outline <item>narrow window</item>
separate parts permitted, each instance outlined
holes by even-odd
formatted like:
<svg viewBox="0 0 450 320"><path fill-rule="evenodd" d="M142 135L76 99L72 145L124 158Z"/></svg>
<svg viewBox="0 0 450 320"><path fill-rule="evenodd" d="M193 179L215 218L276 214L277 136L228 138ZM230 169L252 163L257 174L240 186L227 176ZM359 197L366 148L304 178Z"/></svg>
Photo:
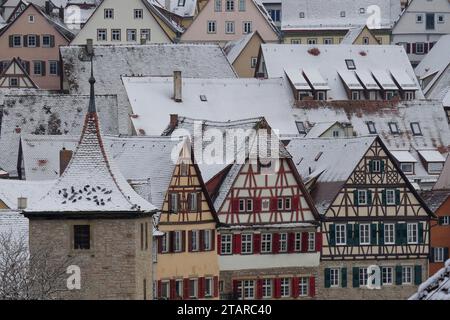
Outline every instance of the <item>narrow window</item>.
<svg viewBox="0 0 450 320"><path fill-rule="evenodd" d="M74 249L77 250L89 250L90 248L90 242L91 236L90 229L90 225L74 225L73 227L74 241Z"/></svg>

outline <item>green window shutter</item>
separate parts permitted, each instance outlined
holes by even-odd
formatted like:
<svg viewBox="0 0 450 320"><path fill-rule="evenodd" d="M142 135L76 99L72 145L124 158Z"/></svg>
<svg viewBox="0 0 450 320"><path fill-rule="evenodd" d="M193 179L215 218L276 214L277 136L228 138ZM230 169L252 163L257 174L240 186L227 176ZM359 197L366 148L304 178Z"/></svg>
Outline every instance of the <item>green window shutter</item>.
<svg viewBox="0 0 450 320"><path fill-rule="evenodd" d="M373 160L370 160L369 163L369 173L372 173L373 171Z"/></svg>
<svg viewBox="0 0 450 320"><path fill-rule="evenodd" d="M379 235L378 233L379 241L379 245L384 245L384 225L383 223L379 223L379 227L378 229Z"/></svg>
<svg viewBox="0 0 450 320"><path fill-rule="evenodd" d="M429 259L431 263L434 263L435 261L435 254L434 256L435 249L436 248L432 247L430 249L430 255L429 253L430 258L431 259Z"/></svg>
<svg viewBox="0 0 450 320"><path fill-rule="evenodd" d="M367 202L370 207L372 204L372 192L371 190L367 190Z"/></svg>
<svg viewBox="0 0 450 320"><path fill-rule="evenodd" d="M385 161L381 160L380 161L380 172L383 173L384 173L385 167Z"/></svg>
<svg viewBox="0 0 450 320"><path fill-rule="evenodd" d="M358 245L360 244L360 240L359 235L360 235L359 228L360 230L359 225L360 224L355 224L354 227L354 232L353 243L354 245Z"/></svg>
<svg viewBox="0 0 450 320"><path fill-rule="evenodd" d="M416 285L420 285L422 282L422 267L419 265L415 265L414 270L414 284Z"/></svg>
<svg viewBox="0 0 450 320"><path fill-rule="evenodd" d="M371 224L371 245L377 245L377 225L375 224Z"/></svg>
<svg viewBox="0 0 450 320"><path fill-rule="evenodd" d="M330 225L329 236L329 244L330 246L334 246L335 244L335 225L333 224Z"/></svg>
<svg viewBox="0 0 450 320"><path fill-rule="evenodd" d="M395 277L396 275L395 281L396 285L401 285L402 283L402 266L398 266L400 265L396 266L395 271Z"/></svg>
<svg viewBox="0 0 450 320"><path fill-rule="evenodd" d="M423 244L424 242L424 236L423 238L424 232L424 225L421 221L419 224L418 222L418 242L419 244Z"/></svg>
<svg viewBox="0 0 450 320"><path fill-rule="evenodd" d="M382 190L382 204L385 205L386 205L387 201L386 200L386 190Z"/></svg>
<svg viewBox="0 0 450 320"><path fill-rule="evenodd" d="M395 201L396 205L400 205L400 190L396 189L398 190L395 190Z"/></svg>
<svg viewBox="0 0 450 320"><path fill-rule="evenodd" d="M401 230L402 238L402 243L403 245L407 244L407 225L408 224L404 223L402 225L402 232Z"/></svg>
<svg viewBox="0 0 450 320"><path fill-rule="evenodd" d="M330 270L329 268L325 268L325 279L324 284L325 288L330 288L331 284L330 286Z"/></svg>
<svg viewBox="0 0 450 320"><path fill-rule="evenodd" d="M355 206L359 206L358 195L358 190L354 190L353 193L354 197L354 201L353 202Z"/></svg>
<svg viewBox="0 0 450 320"><path fill-rule="evenodd" d="M447 261L449 258L449 248L447 247L445 248L444 249L444 261Z"/></svg>
<svg viewBox="0 0 450 320"><path fill-rule="evenodd" d="M346 225L347 235L347 242L346 240L347 245L353 245L353 226L352 224L348 224Z"/></svg>
<svg viewBox="0 0 450 320"><path fill-rule="evenodd" d="M395 224L395 241L396 245L401 245L404 243L403 238L403 226L406 224L402 223L399 223Z"/></svg>
<svg viewBox="0 0 450 320"><path fill-rule="evenodd" d="M347 286L347 268L341 268L341 286L344 288L348 287Z"/></svg>
<svg viewBox="0 0 450 320"><path fill-rule="evenodd" d="M353 286L354 288L358 288L359 286L359 268L357 267L353 267L352 269L353 275L352 273L353 281Z"/></svg>
<svg viewBox="0 0 450 320"><path fill-rule="evenodd" d="M439 220L438 224L440 225L443 225L444 221L444 217L439 217L439 218L438 222Z"/></svg>

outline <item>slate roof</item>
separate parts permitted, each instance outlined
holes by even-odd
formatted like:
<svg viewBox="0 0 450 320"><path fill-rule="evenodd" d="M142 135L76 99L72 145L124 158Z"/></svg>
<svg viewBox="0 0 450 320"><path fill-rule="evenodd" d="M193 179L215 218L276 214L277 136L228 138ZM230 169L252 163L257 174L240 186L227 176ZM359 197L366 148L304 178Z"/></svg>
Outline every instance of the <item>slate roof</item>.
<svg viewBox="0 0 450 320"><path fill-rule="evenodd" d="M5 95L3 98L3 103L0 107L2 111L3 115L1 122L0 143L0 167L9 172L13 176L17 176L17 164L20 136L23 134L60 135L78 135L82 132L85 111L90 97L82 95L48 94L33 91L33 94L23 94ZM96 101L103 128L105 133L114 135L118 135L118 116L117 97L113 95L100 95L96 97Z"/></svg>
<svg viewBox="0 0 450 320"><path fill-rule="evenodd" d="M265 80L255 79L203 79L183 78L182 97L182 102L175 102L173 98L173 77L124 77L123 80L134 115L131 119L135 130L139 134L154 135L161 134L169 122L170 114L176 114L196 119L206 119L219 122L236 121L241 119L256 118L264 116L272 128L279 130L282 134L296 133L297 131L291 110L294 102L291 90L281 78ZM206 101L201 100L202 96L206 99Z"/></svg>
<svg viewBox="0 0 450 320"><path fill-rule="evenodd" d="M298 82L290 76L306 74L313 86L315 82L324 89L328 89L327 100L349 100L345 84L351 89L357 89L361 90L365 87L369 89L380 90L379 88L388 84L390 89L399 90L401 86L408 90L416 90L416 99L423 99L424 97L404 48L400 46L380 45L373 46L361 45L309 45L287 44L261 44L261 51L268 78L275 78L287 76L293 83ZM347 60L353 60L356 69L350 69L347 64ZM313 48L319 51L319 55L311 54ZM311 89L309 84L304 84L307 88ZM373 82L376 88L371 87Z"/></svg>
<svg viewBox="0 0 450 320"><path fill-rule="evenodd" d="M421 196L424 201L433 212L436 213L436 212L447 199L450 195L450 190L430 190L432 191L427 191L421 192Z"/></svg>
<svg viewBox="0 0 450 320"><path fill-rule="evenodd" d="M393 27L401 12L400 1L396 0L342 0L338 1L320 0L284 0L282 3L282 23L281 27L282 31L297 30L346 30L352 27L366 25L367 22L373 11L369 10L373 5L378 6L381 17L380 25L375 29L389 29ZM300 18L300 12L304 12L304 18ZM341 17L341 12L345 12L345 17ZM361 7L365 9L364 13L360 12Z"/></svg>
<svg viewBox="0 0 450 320"><path fill-rule="evenodd" d="M104 145L109 149L111 157L117 165L121 173L137 193L157 207L161 209L166 192L169 186L172 175L174 171L177 159L172 159L172 153L179 145L182 140L172 137L150 136L141 137L103 136ZM44 136L28 135L22 137L22 141L25 175L27 180L40 180L57 179L60 174L59 152L63 148L74 151L80 137L70 136Z"/></svg>
<svg viewBox="0 0 450 320"><path fill-rule="evenodd" d="M409 298L409 300L450 300L450 260L447 260L444 267L442 268L423 283L418 287L418 292Z"/></svg>

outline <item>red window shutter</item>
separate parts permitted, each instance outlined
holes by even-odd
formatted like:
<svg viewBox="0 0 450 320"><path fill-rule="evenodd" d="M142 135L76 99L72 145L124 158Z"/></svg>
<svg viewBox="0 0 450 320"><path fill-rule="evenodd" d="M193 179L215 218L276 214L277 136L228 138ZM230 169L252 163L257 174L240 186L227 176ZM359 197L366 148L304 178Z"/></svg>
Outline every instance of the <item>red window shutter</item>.
<svg viewBox="0 0 450 320"><path fill-rule="evenodd" d="M161 236L159 237L158 238L158 253L161 254L162 252L162 246L164 239L164 238L165 237Z"/></svg>
<svg viewBox="0 0 450 320"><path fill-rule="evenodd" d="M294 196L293 199L293 207L292 205L293 210L299 210L299 200L300 200L299 196Z"/></svg>
<svg viewBox="0 0 450 320"><path fill-rule="evenodd" d="M200 230L199 233L199 251L204 251L205 235L205 234L204 230Z"/></svg>
<svg viewBox="0 0 450 320"><path fill-rule="evenodd" d="M261 279L257 279L256 297L256 299L262 299L263 295L263 280Z"/></svg>
<svg viewBox="0 0 450 320"><path fill-rule="evenodd" d="M182 233L182 252L185 252L186 250L186 231L183 230Z"/></svg>
<svg viewBox="0 0 450 320"><path fill-rule="evenodd" d="M299 279L298 277L294 277L291 282L292 286L292 290L291 290L293 299L294 298L297 298L299 294Z"/></svg>
<svg viewBox="0 0 450 320"><path fill-rule="evenodd" d="M302 249L301 252L307 252L308 250L308 232L302 232L302 240L301 245Z"/></svg>
<svg viewBox="0 0 450 320"><path fill-rule="evenodd" d="M218 276L214 276L213 280L214 290L214 297L218 297L219 295L219 278Z"/></svg>
<svg viewBox="0 0 450 320"><path fill-rule="evenodd" d="M311 297L315 297L315 277L313 276L312 275L309 279L309 294Z"/></svg>
<svg viewBox="0 0 450 320"><path fill-rule="evenodd" d="M406 48L406 53L409 54L411 53L411 44L409 43L407 43Z"/></svg>
<svg viewBox="0 0 450 320"><path fill-rule="evenodd" d="M162 284L161 280L158 280L157 285L157 292L158 298L161 298L162 294Z"/></svg>
<svg viewBox="0 0 450 320"><path fill-rule="evenodd" d="M203 194L202 192L198 192L197 195L197 212L202 212L202 198Z"/></svg>
<svg viewBox="0 0 450 320"><path fill-rule="evenodd" d="M295 233L292 233L292 232L288 234L288 253L293 253L295 250Z"/></svg>
<svg viewBox="0 0 450 320"><path fill-rule="evenodd" d="M211 230L211 247L210 251L215 251L215 230Z"/></svg>
<svg viewBox="0 0 450 320"><path fill-rule="evenodd" d="M233 247L233 253L236 254L241 254L241 234L234 234L233 237L234 242Z"/></svg>
<svg viewBox="0 0 450 320"><path fill-rule="evenodd" d="M240 281L238 280L233 280L233 295L235 299L236 297L236 300L239 296L239 289Z"/></svg>
<svg viewBox="0 0 450 320"><path fill-rule="evenodd" d="M413 43L412 46L412 53L415 54L416 52L416 43Z"/></svg>
<svg viewBox="0 0 450 320"><path fill-rule="evenodd" d="M260 213L261 211L261 204L262 206L261 201L262 201L261 198L255 198L254 201L254 212L256 213Z"/></svg>
<svg viewBox="0 0 450 320"><path fill-rule="evenodd" d="M199 277L198 282L198 297L201 299L205 297L205 278L203 277Z"/></svg>
<svg viewBox="0 0 450 320"><path fill-rule="evenodd" d="M169 239L169 252L173 253L174 251L174 247L175 233L174 231L170 231L169 234L170 238Z"/></svg>
<svg viewBox="0 0 450 320"><path fill-rule="evenodd" d="M257 233L259 234L253 234L253 252L254 254L258 254L260 253L261 243L261 234Z"/></svg>
<svg viewBox="0 0 450 320"><path fill-rule="evenodd" d="M192 231L188 231L188 252L192 252Z"/></svg>
<svg viewBox="0 0 450 320"><path fill-rule="evenodd" d="M175 300L176 298L176 283L174 279L170 280L170 298L171 300Z"/></svg>
<svg viewBox="0 0 450 320"><path fill-rule="evenodd" d="M276 197L272 197L270 200L270 210L273 211L278 211L278 206L277 202L278 198Z"/></svg>
<svg viewBox="0 0 450 320"><path fill-rule="evenodd" d="M280 247L280 243L279 238L280 240L280 235L278 233L274 233L272 237L272 252L276 254L277 253L279 252Z"/></svg>
<svg viewBox="0 0 450 320"><path fill-rule="evenodd" d="M189 299L189 280L190 279L186 278L184 279L183 280L183 299L185 300Z"/></svg>
<svg viewBox="0 0 450 320"><path fill-rule="evenodd" d="M274 292L274 298L278 299L279 298L281 297L281 279L277 278L275 279L274 280L274 287L275 285Z"/></svg>
<svg viewBox="0 0 450 320"><path fill-rule="evenodd" d="M217 234L217 251L218 255L221 255L221 235L219 234Z"/></svg>
<svg viewBox="0 0 450 320"><path fill-rule="evenodd" d="M316 232L316 237L315 241L316 249L317 252L321 252L322 246L322 233L320 232Z"/></svg>
<svg viewBox="0 0 450 320"><path fill-rule="evenodd" d="M235 213L239 212L239 198L236 198L232 199L232 212Z"/></svg>

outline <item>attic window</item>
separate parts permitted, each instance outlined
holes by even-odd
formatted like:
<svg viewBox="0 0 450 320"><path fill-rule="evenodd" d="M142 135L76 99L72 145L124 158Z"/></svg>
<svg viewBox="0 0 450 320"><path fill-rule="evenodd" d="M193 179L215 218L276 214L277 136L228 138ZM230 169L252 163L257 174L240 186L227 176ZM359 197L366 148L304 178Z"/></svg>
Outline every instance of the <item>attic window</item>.
<svg viewBox="0 0 450 320"><path fill-rule="evenodd" d="M206 95L200 95L200 100L203 102L207 102L207 99Z"/></svg>
<svg viewBox="0 0 450 320"><path fill-rule="evenodd" d="M359 10L360 14L365 14L366 12L365 8L360 8Z"/></svg>
<svg viewBox="0 0 450 320"><path fill-rule="evenodd" d="M185 5L185 0L178 0L178 6L180 6L184 7Z"/></svg>
<svg viewBox="0 0 450 320"><path fill-rule="evenodd" d="M355 64L353 59L346 59L345 61L348 69L351 70L355 70L356 68Z"/></svg>
<svg viewBox="0 0 450 320"><path fill-rule="evenodd" d="M370 121L366 123L370 134L376 134L377 132L375 125L375 123L371 121Z"/></svg>
<svg viewBox="0 0 450 320"><path fill-rule="evenodd" d="M390 130L391 134L399 134L399 130L398 125L396 122L389 122L389 125L388 123Z"/></svg>
<svg viewBox="0 0 450 320"><path fill-rule="evenodd" d="M346 16L346 12L345 11L341 11L340 14L341 17L345 17Z"/></svg>
<svg viewBox="0 0 450 320"><path fill-rule="evenodd" d="M300 18L305 18L305 13L304 12L300 12L299 15Z"/></svg>
<svg viewBox="0 0 450 320"><path fill-rule="evenodd" d="M303 122L299 121L296 121L296 124L299 134L306 134L306 130Z"/></svg>
<svg viewBox="0 0 450 320"><path fill-rule="evenodd" d="M422 134L421 130L420 125L418 122L414 122L412 123L411 124L411 129L413 133L413 135L417 136L421 136Z"/></svg>

